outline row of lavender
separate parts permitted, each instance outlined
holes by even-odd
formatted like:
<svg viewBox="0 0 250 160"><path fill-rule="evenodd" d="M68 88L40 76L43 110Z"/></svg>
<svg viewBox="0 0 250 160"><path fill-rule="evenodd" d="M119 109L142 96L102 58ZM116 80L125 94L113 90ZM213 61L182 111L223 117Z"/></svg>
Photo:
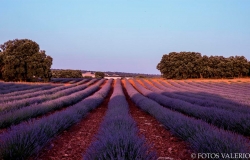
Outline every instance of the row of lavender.
<svg viewBox="0 0 250 160"><path fill-rule="evenodd" d="M76 83L80 81L84 80L84 78L53 78L52 77L51 82L58 83Z"/></svg>
<svg viewBox="0 0 250 160"><path fill-rule="evenodd" d="M162 106L156 102L146 97L141 94L130 84L128 80L126 80L126 88L130 97L134 103L146 112L147 112L153 116L174 134L180 137L184 140L190 143L192 148L198 152L205 153L250 153L249 146L249 140L243 136L221 129L215 127L203 121L192 118L184 115L180 113L166 108Z"/></svg>
<svg viewBox="0 0 250 160"><path fill-rule="evenodd" d="M236 99L238 102L243 103L250 105L250 104L246 102L250 99L249 98L250 90L249 92L250 87L246 85L242 86L243 87L237 86L232 86L229 84L223 84L211 83L213 84L204 83L198 84L200 83L190 83L194 85L199 85L199 87L206 86L206 90L208 89L214 91L209 93L213 93L215 92L223 97L227 98L228 99Z"/></svg>
<svg viewBox="0 0 250 160"><path fill-rule="evenodd" d="M64 86L60 84L59 85L57 84L51 85L53 84L45 84L41 85L35 84L25 84L24 86L26 87L25 90L22 90L22 87L16 88L15 86L15 91L10 91L10 93L3 94L1 95L0 104L6 102L11 101L15 101L21 99L33 97L35 97L39 95L52 94L58 90L62 90L66 88L69 88L74 86L83 84L90 80L91 79L84 79L76 83L71 85L67 85L67 87ZM92 81L97 81L97 79L92 79ZM13 85L18 85L17 83L13 83ZM11 88L8 88L8 90L11 90ZM30 88L32 89L29 89Z"/></svg>
<svg viewBox="0 0 250 160"><path fill-rule="evenodd" d="M99 159L141 159L146 160L157 159L155 152L148 151L151 149L147 145L144 138L138 137L138 129L135 122L131 116L129 112L129 107L126 99L123 92L120 80L116 80L116 84L115 84L113 93L108 104L108 109L105 116L103 121L99 129L98 133L95 137L96 140L93 142L86 152L84 159L88 160Z"/></svg>
<svg viewBox="0 0 250 160"><path fill-rule="evenodd" d="M202 96L205 93L216 93L216 95L212 95L213 97L217 97L215 96L220 95L224 97L228 97L228 98L237 96L236 91L239 89L234 89L233 91L227 86L223 87L219 87L214 84L209 84L205 83L199 84L199 82L187 82L183 83L179 82L178 83L173 81L168 81L169 84L171 84L166 86L171 87L169 88L174 87L174 89L181 90L186 90L198 92L203 92ZM244 97L245 95L237 93L240 95L237 97ZM164 85L166 85L166 83L162 82L160 82ZM241 90L240 90L241 92L243 91Z"/></svg>
<svg viewBox="0 0 250 160"><path fill-rule="evenodd" d="M237 101L240 102L247 104L250 104L246 102L249 98L248 93L249 95L249 87L245 86L243 88L241 87L239 88L223 84L219 84L215 83L211 84L205 83L204 82L200 84L197 82L183 83L179 82L180 84L177 83L172 81L169 81L169 83L178 89L181 89L193 91L193 90L202 92L206 92L205 95L208 93L213 94L212 96L216 98L219 94L222 97L226 98L233 99L237 98ZM205 94L203 93L200 95L204 95ZM214 95L215 92L217 94L215 95Z"/></svg>
<svg viewBox="0 0 250 160"><path fill-rule="evenodd" d="M221 103L218 105L222 105L222 103L227 104L229 104L236 107L241 109L250 107L250 105L249 98L246 99L239 95L235 94L233 95L235 96L229 96L229 94L224 93L223 95L221 94L217 94L217 92L211 89L213 87L207 88L203 88L195 87L195 85L186 86L185 84L179 85L173 84L174 82L171 83L176 87L169 85L162 81L159 81L160 84L166 87L165 88L164 90L168 92L173 92L179 95L187 96L189 97L193 97L208 101L212 101L216 103ZM160 86L159 88L162 89Z"/></svg>
<svg viewBox="0 0 250 160"><path fill-rule="evenodd" d="M0 103L3 102L15 100L27 98L32 97L34 97L38 95L46 94L50 94L56 91L56 90L60 90L59 87L61 87L61 89L75 87L76 85L80 85L85 83L89 81L89 79L85 79L75 84L69 85L66 87L62 85L46 85L42 87L38 87L34 89L30 89L18 91L13 92L1 95L0 97L1 97ZM93 80L89 82L96 81L96 79L91 79ZM54 87L54 90L47 90L49 89L53 89Z"/></svg>
<svg viewBox="0 0 250 160"><path fill-rule="evenodd" d="M0 159L26 159L30 156L38 153L44 145L59 133L68 128L79 121L86 116L89 111L97 107L104 99L107 95L111 87L112 80L108 80L106 84L98 91L72 106L71 106L64 110L39 119L21 123L21 124L13 126L6 132L0 135ZM100 83L94 85L99 87L99 85L105 81L101 79Z"/></svg>
<svg viewBox="0 0 250 160"><path fill-rule="evenodd" d="M233 111L237 111L240 107L240 110L247 110L248 106L242 105L243 104L233 102L223 98L217 95L218 96L212 95L214 94L205 93L206 90L204 88L203 90L199 89L199 90L194 87L195 86L189 86L190 90L181 90L180 88L176 88L172 87L161 81L156 82L151 80L150 82L155 86L162 90L164 95L169 96L173 98L177 98L191 103L196 104L203 106L210 107L214 107L232 110Z"/></svg>
<svg viewBox="0 0 250 160"><path fill-rule="evenodd" d="M71 88L64 91L60 91L60 92L67 93L69 94L63 94L64 96L38 104L29 105L29 106L15 110L12 111L1 115L0 120L0 128L4 128L8 127L12 125L21 123L22 121L37 117L43 115L52 111L59 110L59 109L67 107L76 103L87 97L95 92L99 89L99 85L103 83L104 79L98 82L94 85L88 87L85 85L83 85L76 87ZM69 91L72 92L76 92L70 95Z"/></svg>
<svg viewBox="0 0 250 160"><path fill-rule="evenodd" d="M48 86L41 87L33 85L30 85L31 88L28 88L24 90L20 89L18 89L14 91L9 92L4 94L1 94L1 97L15 96L16 94L17 96L20 95L30 93L45 89L50 89L46 87ZM50 85L48 85L53 87L51 88L57 87L62 85Z"/></svg>
<svg viewBox="0 0 250 160"><path fill-rule="evenodd" d="M185 90L181 91L177 91L174 89L170 89L170 87L167 87L158 83L154 81L150 81L153 85L147 86L147 88L155 92L157 92L166 96L177 99L180 99L187 102L198 105L206 107L212 107L224 109L233 111L235 112L250 113L249 111L249 107L235 102L224 99L220 97L214 97L210 95L206 94L206 96L202 96L200 92L192 93L194 92L187 91Z"/></svg>
<svg viewBox="0 0 250 160"><path fill-rule="evenodd" d="M43 87L45 88L39 88L39 90L32 90L27 92L27 90L25 93L21 93L13 95L10 94L1 96L0 103L1 105L1 103L5 103L9 101L14 101L27 98L35 97L40 95L51 94L56 93L54 92L62 90L70 87L67 86L56 86L52 88ZM72 85L71 85L72 87L74 86Z"/></svg>
<svg viewBox="0 0 250 160"><path fill-rule="evenodd" d="M8 83L4 82L0 82L0 94L4 94L13 92L18 91L30 89L34 88L50 86L53 87L51 84L37 83L32 83L32 85L29 83L18 83L10 82ZM78 84L89 80L91 79L81 78L52 78L51 82L56 83L63 83Z"/></svg>
<svg viewBox="0 0 250 160"><path fill-rule="evenodd" d="M36 88L36 90L34 89L22 91L18 91L2 95L0 101L0 103L10 101L22 99L26 98L35 97L39 95L52 94L58 91L68 88L74 87L78 85L79 84L74 84L70 85L66 85L68 86L60 85L53 85L53 88L44 88L46 87L40 88ZM96 81L94 78L93 81ZM86 80L85 82L87 82Z"/></svg>
<svg viewBox="0 0 250 160"><path fill-rule="evenodd" d="M214 125L220 128L227 130L229 130L249 136L250 134L250 108L245 108L248 113L242 112L235 112L231 110L229 110L213 107L206 107L195 104L190 103L177 98L172 98L171 93L169 93L165 94L149 84L144 81L144 85L153 91L151 91L143 87L140 83L135 80L134 81L135 85L138 90L144 95L164 106L171 109L185 114L202 120L206 122ZM232 108L236 109L236 108L232 106ZM200 100L201 102L202 104L202 100ZM162 93L165 95L160 94Z"/></svg>
<svg viewBox="0 0 250 160"><path fill-rule="evenodd" d="M13 88L21 88L25 87L30 86L30 85L26 83L22 83L8 82L0 82L0 90L5 90ZM33 85L42 86L41 84L40 84L35 84Z"/></svg>
<svg viewBox="0 0 250 160"><path fill-rule="evenodd" d="M87 81L92 80L89 78L55 78L51 79L52 84L53 83L55 83L59 84L57 83L61 84L62 82L62 84L66 83L79 85L85 83Z"/></svg>
<svg viewBox="0 0 250 160"><path fill-rule="evenodd" d="M85 88L89 85L97 81L97 79L94 79L84 85L75 86L71 87L63 87L65 86L59 87L59 91L58 92L58 88L52 89L52 94L50 90L40 95L40 93L38 93L39 96L22 99L6 102L0 103L0 113L1 115L3 111L4 115L7 112L16 110L30 105L35 104L43 103L43 102L59 98L65 96L66 96L75 92L80 91ZM61 90L62 89L64 90ZM45 94L46 93L48 94ZM18 96L17 97L18 99Z"/></svg>
<svg viewBox="0 0 250 160"><path fill-rule="evenodd" d="M248 83L245 83L244 86L242 82L242 84L240 83L236 85L235 84L231 84L219 82L196 82L197 85L200 85L200 87L209 87L213 86L214 89L227 89L227 92L235 92L235 91L239 93L243 90L244 91L250 92L249 91L248 89L249 85ZM193 81L191 84L194 83Z"/></svg>
<svg viewBox="0 0 250 160"><path fill-rule="evenodd" d="M228 93L229 92L232 92L244 90L245 92L247 89L246 90L247 86L247 82L246 85L242 85L238 84L236 87L236 85L232 85L227 83L217 82L194 82L186 81L182 82L178 81L168 81L169 83L174 85L177 84L185 85L186 84L195 85L201 88L209 88L207 89L211 88L216 90L219 91L222 89L226 89Z"/></svg>
<svg viewBox="0 0 250 160"><path fill-rule="evenodd" d="M1 83L2 86L4 86L6 87L2 87L0 90L0 95L4 95L10 93L18 91L23 91L31 89L44 88L51 88L55 87L49 84L31 84L33 85L27 84L20 84L10 83L10 86L7 82L7 84Z"/></svg>
<svg viewBox="0 0 250 160"><path fill-rule="evenodd" d="M249 105L240 104L233 101L237 101L240 96L241 98L244 93L246 98L250 99L249 98L245 92L246 91L241 90L241 94L239 94L235 91L234 93L230 93L233 95L232 98L234 99L230 99L226 98L213 89L214 85L211 84L208 88L197 87L195 82L194 84L183 82L171 82L172 85L167 84L163 81L159 81L160 84L164 86L164 88L163 90L170 92L177 92L180 94L184 94L189 93L189 96L196 97L210 101L220 102L227 102L233 104L233 105L238 107L239 106L249 107ZM224 92L224 95L231 95L227 92L227 88L225 87L225 88L220 90ZM209 98L208 96L209 94Z"/></svg>

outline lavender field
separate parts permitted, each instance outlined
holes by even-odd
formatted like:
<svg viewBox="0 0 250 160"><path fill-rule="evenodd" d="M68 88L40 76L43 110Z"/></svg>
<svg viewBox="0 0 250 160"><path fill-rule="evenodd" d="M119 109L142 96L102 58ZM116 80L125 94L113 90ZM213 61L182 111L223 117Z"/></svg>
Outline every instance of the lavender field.
<svg viewBox="0 0 250 160"><path fill-rule="evenodd" d="M50 83L20 83L0 82L0 159L85 159L89 160L96 159L154 159L167 157L171 159L191 159L191 153L250 153L250 79L200 80L174 80L152 79L111 79L53 78ZM154 131L156 126L162 127L162 132L155 136ZM72 136L79 128L85 129L85 133L78 131L80 136ZM186 144L185 154L178 144ZM146 116L156 120L159 125L150 121ZM133 114L133 105L138 111L138 115ZM103 116L90 116L99 112ZM140 126L148 126L147 131ZM171 142L172 137L178 139ZM168 137L163 135L169 133ZM95 125L95 129L90 127ZM162 138L167 141L162 142ZM141 115L144 111L145 116ZM168 148L167 143L171 144Z"/></svg>

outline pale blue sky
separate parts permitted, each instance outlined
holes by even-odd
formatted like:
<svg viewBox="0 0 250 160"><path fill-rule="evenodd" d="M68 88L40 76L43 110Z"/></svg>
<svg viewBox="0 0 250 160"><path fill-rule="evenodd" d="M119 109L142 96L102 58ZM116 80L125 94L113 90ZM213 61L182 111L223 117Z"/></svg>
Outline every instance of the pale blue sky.
<svg viewBox="0 0 250 160"><path fill-rule="evenodd" d="M243 55L250 61L250 0L87 0L66 0L1 0L0 15L0 45L8 40L28 38L35 41L40 45L40 49L45 50L47 54L54 58L52 68L59 69L74 69L108 71L115 71L139 73L159 74L160 72L156 69L156 65L160 62L162 55L170 52L191 51L199 52L204 55L221 55L227 57L237 55Z"/></svg>

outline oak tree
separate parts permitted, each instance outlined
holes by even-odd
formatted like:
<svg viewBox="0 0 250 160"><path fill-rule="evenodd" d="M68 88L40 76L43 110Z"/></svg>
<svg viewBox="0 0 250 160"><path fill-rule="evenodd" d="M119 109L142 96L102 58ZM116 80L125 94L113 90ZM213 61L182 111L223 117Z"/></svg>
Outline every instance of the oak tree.
<svg viewBox="0 0 250 160"><path fill-rule="evenodd" d="M35 81L40 78L44 81L49 81L51 77L51 71L50 69L52 64L53 58L47 55L46 55L44 50L40 50L39 45L35 42L31 40L27 39L16 39L14 40L10 40L1 45L0 46L0 47L2 51L0 54L0 60L1 78L5 81Z"/></svg>

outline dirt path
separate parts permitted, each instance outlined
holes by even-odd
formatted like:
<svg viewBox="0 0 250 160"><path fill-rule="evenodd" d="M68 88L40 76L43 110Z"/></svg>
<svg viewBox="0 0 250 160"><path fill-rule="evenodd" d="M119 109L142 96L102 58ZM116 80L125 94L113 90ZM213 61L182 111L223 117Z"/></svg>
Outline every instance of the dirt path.
<svg viewBox="0 0 250 160"><path fill-rule="evenodd" d="M31 159L48 160L82 160L82 155L91 143L94 137L94 136L97 132L105 114L109 100L113 92L113 86L112 84L112 88L109 94L105 99L103 103L96 109L94 110L86 117L80 122L77 124L71 127L69 130L65 131L60 135L53 140L48 144L46 148L39 153L38 158L33 158Z"/></svg>
<svg viewBox="0 0 250 160"><path fill-rule="evenodd" d="M132 116L136 122L140 131L140 133L139 134L145 137L148 143L153 145L153 150L155 150L160 158L158 159L165 159L172 160L172 159L176 160L180 159L181 160L186 159L184 160L192 159L191 157L191 153L193 153L187 143L173 135L160 124L155 118L139 109L132 101L129 97L124 86L124 82L123 85L123 89L130 107L130 112Z"/></svg>

